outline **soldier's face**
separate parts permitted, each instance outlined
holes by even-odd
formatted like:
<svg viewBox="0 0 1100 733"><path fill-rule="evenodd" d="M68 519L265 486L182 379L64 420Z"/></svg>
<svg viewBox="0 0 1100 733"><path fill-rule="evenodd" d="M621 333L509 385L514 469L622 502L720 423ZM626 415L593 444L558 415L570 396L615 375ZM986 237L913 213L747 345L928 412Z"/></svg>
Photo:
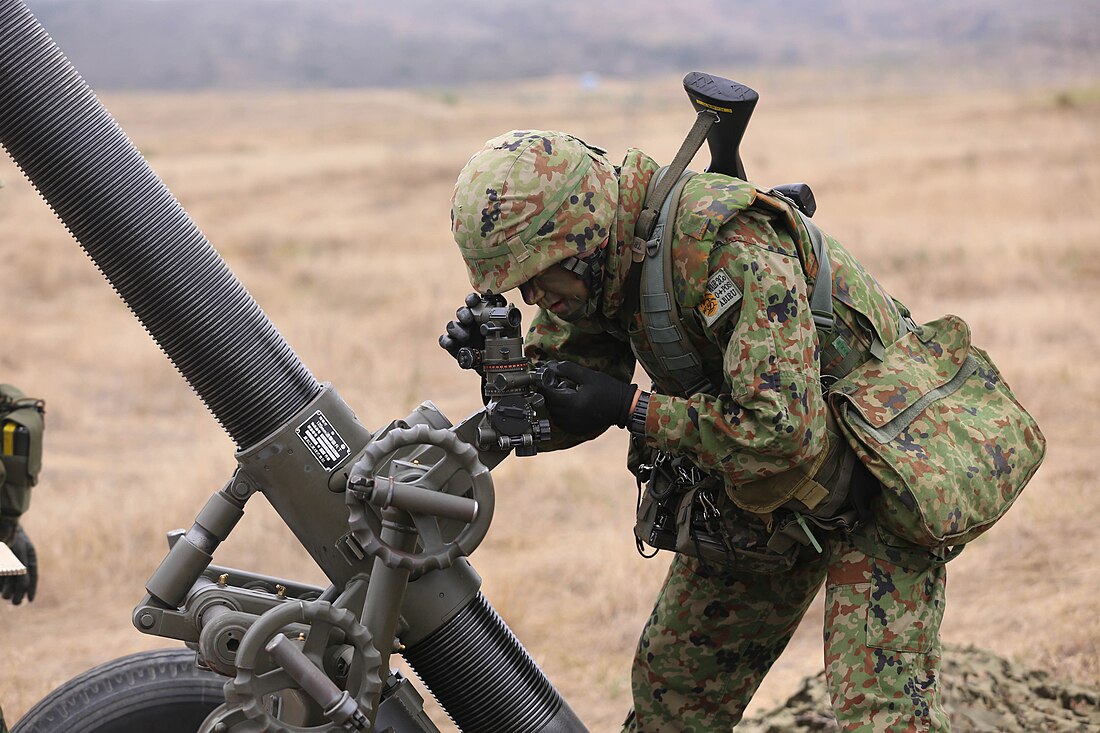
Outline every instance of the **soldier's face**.
<svg viewBox="0 0 1100 733"><path fill-rule="evenodd" d="M555 264L519 286L524 302L530 305L536 305L566 320L582 310L589 295L589 290L583 280L559 265Z"/></svg>

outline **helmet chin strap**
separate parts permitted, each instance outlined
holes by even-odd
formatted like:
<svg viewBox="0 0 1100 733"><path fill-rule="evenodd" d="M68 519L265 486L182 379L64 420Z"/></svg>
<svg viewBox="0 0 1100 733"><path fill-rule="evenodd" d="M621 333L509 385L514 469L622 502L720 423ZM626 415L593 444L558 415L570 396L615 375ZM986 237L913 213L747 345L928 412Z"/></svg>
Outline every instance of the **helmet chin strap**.
<svg viewBox="0 0 1100 733"><path fill-rule="evenodd" d="M573 255L557 263L577 277L583 280L588 290L588 296L582 308L563 320L572 321L584 319L595 313L602 298L603 286L603 272L606 255L606 247L601 247L584 259Z"/></svg>
<svg viewBox="0 0 1100 733"><path fill-rule="evenodd" d="M575 276L585 281L588 286L593 268L588 260L580 258L576 256L569 256L558 263L562 268L567 270ZM593 258L597 255L593 254Z"/></svg>

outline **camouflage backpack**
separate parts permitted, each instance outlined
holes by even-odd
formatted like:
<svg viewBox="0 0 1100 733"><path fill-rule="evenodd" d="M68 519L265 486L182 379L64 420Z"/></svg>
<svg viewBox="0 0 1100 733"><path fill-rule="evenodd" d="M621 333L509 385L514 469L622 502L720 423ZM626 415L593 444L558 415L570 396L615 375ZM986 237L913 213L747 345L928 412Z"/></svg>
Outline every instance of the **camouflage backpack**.
<svg viewBox="0 0 1100 733"><path fill-rule="evenodd" d="M883 360L871 359L832 386L828 398L842 431L861 460L883 485L877 513L879 527L900 538L924 547L958 546L970 542L994 524L1006 512L1040 465L1045 451L1045 439L1031 415L1022 407L986 352L972 345L968 325L955 315L949 315L913 329L885 349Z"/></svg>
<svg viewBox="0 0 1100 733"><path fill-rule="evenodd" d="M896 302L900 316L899 337L827 387L826 397L839 428L856 455L883 487L874 507L878 529L917 546L932 548L960 547L978 537L1004 515L1041 463L1046 442L1033 417L1021 406L986 352L971 344L969 326L957 316L950 315L917 327L907 309ZM815 283L810 304L819 333L831 333L831 296ZM800 216L820 263L819 281L830 281L828 253L821 231L806 217Z"/></svg>

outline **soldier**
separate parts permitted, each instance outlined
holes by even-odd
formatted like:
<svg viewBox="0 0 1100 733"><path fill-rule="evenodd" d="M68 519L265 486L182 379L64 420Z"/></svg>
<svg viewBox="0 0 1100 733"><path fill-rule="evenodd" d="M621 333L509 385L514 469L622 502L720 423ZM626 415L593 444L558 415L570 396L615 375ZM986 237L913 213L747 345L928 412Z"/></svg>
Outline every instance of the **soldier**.
<svg viewBox="0 0 1100 733"><path fill-rule="evenodd" d="M32 603L35 599L38 577L37 558L34 546L21 524L20 519L29 506L31 488L37 478L42 420L42 403L38 400L27 400L21 391L9 385L0 385L0 415L17 418L4 421L0 435L0 452L4 460L0 462L0 541L7 545L26 570L23 574L0 576L0 596L18 606L25 600ZM0 709L0 733L8 733L2 709ZM32 448L31 441L37 442Z"/></svg>
<svg viewBox="0 0 1100 733"><path fill-rule="evenodd" d="M0 492L0 541L7 545L18 560L27 569L25 574L2 576L0 580L0 596L18 606L25 599L29 602L34 602L37 585L37 558L34 546L21 524L20 517L29 504L29 487L5 483L6 470L0 462L0 484L4 484Z"/></svg>
<svg viewBox="0 0 1100 733"><path fill-rule="evenodd" d="M677 551L639 642L632 670L633 707L623 731L727 731L738 722L757 687L790 638L823 582L826 588L824 637L827 680L836 717L844 731L947 731L938 685L947 552L905 545L877 527L870 506L879 485L836 437L822 389L898 337L908 316L836 240L824 237L831 266L833 325L828 343L820 343L809 298L818 267L809 226L789 199L724 174L695 174L672 198L676 211L663 245L672 249L672 289L690 351L698 356L703 382L685 389L643 326L638 279L631 254L640 212L658 164L634 148L616 168L600 150L559 131L513 131L488 141L460 172L452 200L452 228L472 285L481 294L519 289L525 302L540 306L525 342L526 355L549 368L544 391L556 435L552 448L567 448L617 425L633 434L632 467L680 457L721 488L724 563L703 552ZM788 510L810 484L844 500L816 517ZM439 341L451 353L480 339L461 308ZM637 362L654 382L649 391L630 383ZM842 476L827 479L825 463Z"/></svg>

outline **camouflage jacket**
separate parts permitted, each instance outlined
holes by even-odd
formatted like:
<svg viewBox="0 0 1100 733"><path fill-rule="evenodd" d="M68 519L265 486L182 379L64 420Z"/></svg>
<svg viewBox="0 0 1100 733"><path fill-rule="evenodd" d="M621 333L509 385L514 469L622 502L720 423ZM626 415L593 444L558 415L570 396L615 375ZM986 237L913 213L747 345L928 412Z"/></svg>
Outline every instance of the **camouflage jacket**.
<svg viewBox="0 0 1100 733"><path fill-rule="evenodd" d="M620 193L614 230L611 234L599 314L584 321L569 324L542 310L536 315L526 340L526 353L535 360L567 359L630 382L638 360L654 383L646 424L645 442L649 447L690 456L700 467L721 473L736 501L736 486L780 473L811 461L825 446L826 405L822 393L822 379L845 373L866 358L877 345L893 343L898 334L898 312L895 303L838 242L827 236L832 267L835 326L823 348L807 302L818 270L809 237L791 204L744 181L718 174L696 174L683 189L673 230L665 235L665 246L672 246L674 296L680 308L681 321L713 384L721 385L718 394L676 395L656 366L638 314L622 314L624 284L630 265L630 247L649 181L659 166L638 150L630 150L620 170ZM572 445L584 438L560 438L553 447ZM612 333L627 333L626 342Z"/></svg>

